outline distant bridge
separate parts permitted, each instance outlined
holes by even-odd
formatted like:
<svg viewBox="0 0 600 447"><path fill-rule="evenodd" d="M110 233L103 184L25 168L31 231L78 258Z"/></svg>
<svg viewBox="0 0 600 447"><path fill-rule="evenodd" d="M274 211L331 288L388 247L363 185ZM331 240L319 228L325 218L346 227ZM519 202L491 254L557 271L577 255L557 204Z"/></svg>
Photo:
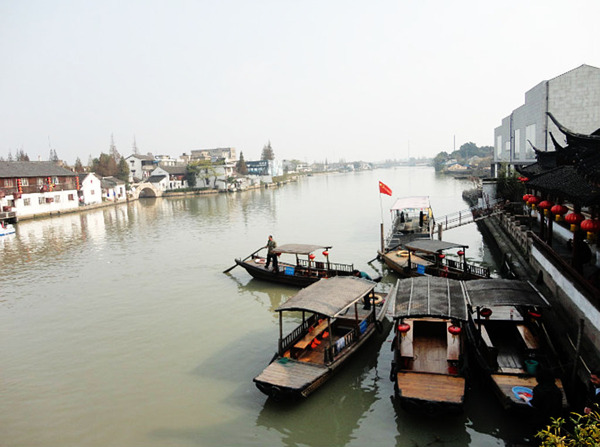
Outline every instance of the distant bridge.
<svg viewBox="0 0 600 447"><path fill-rule="evenodd" d="M136 185L134 190L132 192L134 199L143 198L149 198L160 197L163 195L163 191L155 187L154 184L147 182L143 182Z"/></svg>

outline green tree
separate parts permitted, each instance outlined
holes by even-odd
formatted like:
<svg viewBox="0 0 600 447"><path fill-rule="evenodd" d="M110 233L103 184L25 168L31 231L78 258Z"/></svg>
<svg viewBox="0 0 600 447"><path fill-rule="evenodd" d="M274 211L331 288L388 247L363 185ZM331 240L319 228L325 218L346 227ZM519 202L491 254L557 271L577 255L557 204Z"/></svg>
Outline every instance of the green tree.
<svg viewBox="0 0 600 447"><path fill-rule="evenodd" d="M112 176L116 176L119 172L117 164L114 158L108 154L104 153L101 153L100 157L93 160L92 165L92 171L98 175L102 177Z"/></svg>
<svg viewBox="0 0 600 447"><path fill-rule="evenodd" d="M445 163L449 158L449 156L447 152L440 152L434 157L433 161L433 165L437 173L443 169Z"/></svg>
<svg viewBox="0 0 600 447"><path fill-rule="evenodd" d="M118 171L116 175L115 176L119 179L125 182L129 182L129 176L130 172L129 167L126 161L122 156L120 159L117 167Z"/></svg>
<svg viewBox="0 0 600 447"><path fill-rule="evenodd" d="M196 186L196 182L198 171L194 165L188 164L186 167L186 173L185 178L190 188L194 188Z"/></svg>
<svg viewBox="0 0 600 447"><path fill-rule="evenodd" d="M239 174L242 175L247 175L248 173L248 169L246 163L244 159L243 152L240 152L240 157L236 165L236 169Z"/></svg>
<svg viewBox="0 0 600 447"><path fill-rule="evenodd" d="M276 158L275 157L270 141L262 148L261 160L273 160Z"/></svg>
<svg viewBox="0 0 600 447"><path fill-rule="evenodd" d="M508 167L506 164L502 164L497 179L497 193L500 198L514 202L520 201L525 191L525 186L517 178L516 173L509 173Z"/></svg>

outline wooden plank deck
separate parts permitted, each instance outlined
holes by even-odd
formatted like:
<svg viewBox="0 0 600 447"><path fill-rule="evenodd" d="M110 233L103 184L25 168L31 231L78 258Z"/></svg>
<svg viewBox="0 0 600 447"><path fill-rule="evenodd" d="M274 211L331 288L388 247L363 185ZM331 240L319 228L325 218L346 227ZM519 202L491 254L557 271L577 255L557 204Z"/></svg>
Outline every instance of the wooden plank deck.
<svg viewBox="0 0 600 447"><path fill-rule="evenodd" d="M290 359L284 362L277 360L268 365L262 373L253 380L277 386L300 390L314 382L322 376L329 372L328 368L310 363L302 362L298 362Z"/></svg>
<svg viewBox="0 0 600 447"><path fill-rule="evenodd" d="M527 387L533 390L537 383L536 379L531 376L519 376L507 374L492 374L492 379L495 385L498 389L508 400L512 405L523 406L527 406L523 400L517 399L512 390L516 386L520 386ZM556 379L556 384L561 391L563 399L563 408L567 408L567 402L562 383L560 379Z"/></svg>
<svg viewBox="0 0 600 447"><path fill-rule="evenodd" d="M529 329L523 324L518 324L516 326L527 348L527 349L534 350L539 348L539 344L537 339Z"/></svg>
<svg viewBox="0 0 600 447"><path fill-rule="evenodd" d="M461 377L437 374L414 372L401 372L397 374L397 385L403 398L416 399L433 402L459 404L463 402L465 390L465 379Z"/></svg>
<svg viewBox="0 0 600 447"><path fill-rule="evenodd" d="M306 349L308 345L310 345L313 340L319 335L328 327L328 323L325 319L320 323L295 344L294 347L298 349Z"/></svg>

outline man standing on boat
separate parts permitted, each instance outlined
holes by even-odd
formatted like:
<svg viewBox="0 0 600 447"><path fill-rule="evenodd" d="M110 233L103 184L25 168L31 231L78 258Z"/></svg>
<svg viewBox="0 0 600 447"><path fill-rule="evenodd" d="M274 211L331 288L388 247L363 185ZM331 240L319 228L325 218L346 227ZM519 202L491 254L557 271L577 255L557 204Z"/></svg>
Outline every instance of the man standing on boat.
<svg viewBox="0 0 600 447"><path fill-rule="evenodd" d="M277 273L278 271L278 263L277 256L274 252L274 250L277 246L277 244L272 235L269 235L267 245L266 244L267 250L267 256L266 269L268 269L270 264L271 260L273 261L273 271Z"/></svg>

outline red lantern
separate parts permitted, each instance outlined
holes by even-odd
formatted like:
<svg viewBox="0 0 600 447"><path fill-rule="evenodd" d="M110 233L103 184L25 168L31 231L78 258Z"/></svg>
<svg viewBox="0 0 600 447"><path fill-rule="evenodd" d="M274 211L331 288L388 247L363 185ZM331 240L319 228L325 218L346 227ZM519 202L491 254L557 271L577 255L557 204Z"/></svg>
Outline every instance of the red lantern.
<svg viewBox="0 0 600 447"><path fill-rule="evenodd" d="M487 319L493 314L492 310L488 308L482 308L480 312L480 315Z"/></svg>
<svg viewBox="0 0 600 447"><path fill-rule="evenodd" d="M457 253L458 256L462 256L466 253L462 250L459 250Z"/></svg>
<svg viewBox="0 0 600 447"><path fill-rule="evenodd" d="M556 216L555 218L557 222L558 221L562 219L562 216L568 212L568 208L567 207L563 205L558 204L553 206L550 210L550 212Z"/></svg>
<svg viewBox="0 0 600 447"><path fill-rule="evenodd" d="M315 255L314 254L310 254L309 257L310 260L314 260L315 259Z"/></svg>
<svg viewBox="0 0 600 447"><path fill-rule="evenodd" d="M397 326L398 333L399 332L403 335L405 335L409 330L410 332L411 327L409 324L405 323L402 323Z"/></svg>
<svg viewBox="0 0 600 447"><path fill-rule="evenodd" d="M544 214L547 215L548 215L549 210L554 204L551 202L547 200L543 200L538 204L538 208L544 210Z"/></svg>
<svg viewBox="0 0 600 447"><path fill-rule="evenodd" d="M536 206L540 201L540 200L537 196L533 196L533 195L527 200L527 204L531 206L533 210Z"/></svg>
<svg viewBox="0 0 600 447"><path fill-rule="evenodd" d="M522 199L523 199L524 202L528 202L529 198L533 197L532 196L531 194L525 194Z"/></svg>
<svg viewBox="0 0 600 447"><path fill-rule="evenodd" d="M580 226L581 230L586 231L588 240L592 240L595 238L595 234L599 231L600 231L600 220L594 219L587 219L583 221L582 221Z"/></svg>
<svg viewBox="0 0 600 447"><path fill-rule="evenodd" d="M570 213L565 216L565 222L569 223L571 231L576 231L577 227L585 218L581 213Z"/></svg>
<svg viewBox="0 0 600 447"><path fill-rule="evenodd" d="M330 253L326 250L322 252L323 255L327 257L329 254Z"/></svg>
<svg viewBox="0 0 600 447"><path fill-rule="evenodd" d="M439 254L438 255L439 259L443 259L445 258L445 254L441 253Z"/></svg>
<svg viewBox="0 0 600 447"><path fill-rule="evenodd" d="M528 314L531 318L536 319L540 319L542 315L541 314L541 313L535 310L530 310L532 309L528 310Z"/></svg>
<svg viewBox="0 0 600 447"><path fill-rule="evenodd" d="M453 325L452 325L448 327L448 332L453 335L458 335L460 334L462 330L459 326Z"/></svg>

